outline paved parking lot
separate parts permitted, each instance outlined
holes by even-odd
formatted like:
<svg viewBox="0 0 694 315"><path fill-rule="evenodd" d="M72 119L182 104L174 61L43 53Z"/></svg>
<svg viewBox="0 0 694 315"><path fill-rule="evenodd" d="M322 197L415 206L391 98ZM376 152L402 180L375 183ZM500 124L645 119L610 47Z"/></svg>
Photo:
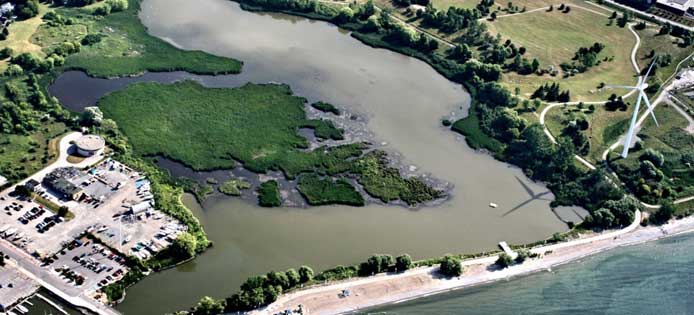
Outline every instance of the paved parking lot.
<svg viewBox="0 0 694 315"><path fill-rule="evenodd" d="M57 254L57 259L48 266L54 273L58 277L62 278L65 283L91 291L95 291L100 288L116 281L124 276L128 269L125 265L125 259L102 245L96 243L84 237L72 242L64 249Z"/></svg>
<svg viewBox="0 0 694 315"><path fill-rule="evenodd" d="M42 206L32 200L22 200L9 196L9 190L0 195L0 237L4 227L12 233L11 238L18 237L15 243L29 253L46 257L58 251L88 229L96 236L113 248L120 250L124 253L144 259L169 245L171 240L186 229L178 221L156 210L152 194L149 191L149 182L138 173L111 159L107 159L96 166L85 171L65 172L76 175L69 178L70 182L82 189L84 195L78 200L62 200L53 192L42 185L37 186L36 192L60 206L65 206L74 214L74 218L62 222L47 210L42 210ZM35 178L36 182L41 182L42 178Z"/></svg>
<svg viewBox="0 0 694 315"><path fill-rule="evenodd" d="M38 283L28 277L9 264L7 264L3 267L0 267L0 305L5 306L13 305L21 299L25 298L33 294L40 287Z"/></svg>
<svg viewBox="0 0 694 315"><path fill-rule="evenodd" d="M0 198L0 237L9 241L15 245L30 252L34 252L34 241L37 235L43 234L49 232L61 223L62 219L57 217L55 214L43 206L31 200L13 197L5 195Z"/></svg>

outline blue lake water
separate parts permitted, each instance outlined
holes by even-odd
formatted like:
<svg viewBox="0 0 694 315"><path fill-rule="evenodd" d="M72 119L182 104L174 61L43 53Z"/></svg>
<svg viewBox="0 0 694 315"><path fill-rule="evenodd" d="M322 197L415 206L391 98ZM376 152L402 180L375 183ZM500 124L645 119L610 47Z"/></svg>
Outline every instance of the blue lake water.
<svg viewBox="0 0 694 315"><path fill-rule="evenodd" d="M640 245L617 249L557 268L551 273L545 272L490 285L425 298L365 311L359 314L390 314L397 315L424 314L609 314L656 314L661 315L694 314L694 233Z"/></svg>

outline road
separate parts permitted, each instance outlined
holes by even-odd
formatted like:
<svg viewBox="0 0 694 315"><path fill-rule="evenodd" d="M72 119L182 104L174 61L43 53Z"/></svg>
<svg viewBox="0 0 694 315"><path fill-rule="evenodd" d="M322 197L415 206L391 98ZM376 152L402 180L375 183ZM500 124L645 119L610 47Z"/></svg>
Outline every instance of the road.
<svg viewBox="0 0 694 315"><path fill-rule="evenodd" d="M20 249L3 239L0 239L0 250L11 258L8 262L16 264L19 270L59 297L76 306L88 309L101 315L120 315L117 311L98 302L85 295L84 288L77 288L70 284L65 283L61 278L51 272L48 268L44 268L40 266L38 261L26 252ZM23 184L31 178L35 179L39 181L49 173L57 168L70 166L74 167L83 168L97 163L102 157L103 149L93 156L86 158L82 161L74 164L67 161L68 151L72 144L70 143L76 140L83 135L78 132L72 132L60 138L58 158L48 166L15 185L7 189L7 191L12 191L16 185Z"/></svg>

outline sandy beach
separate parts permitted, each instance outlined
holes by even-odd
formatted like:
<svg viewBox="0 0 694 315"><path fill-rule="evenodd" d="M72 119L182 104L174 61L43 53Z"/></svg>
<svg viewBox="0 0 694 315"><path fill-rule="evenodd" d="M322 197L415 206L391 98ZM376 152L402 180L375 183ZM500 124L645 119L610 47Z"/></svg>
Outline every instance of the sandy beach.
<svg viewBox="0 0 694 315"><path fill-rule="evenodd" d="M275 302L265 308L251 312L251 314L274 314L289 309L295 310L299 304L303 305L305 314L339 314L380 305L400 302L430 295L511 278L531 273L551 270L552 267L578 260L584 257L617 247L637 244L655 240L670 236L694 231L694 217L689 217L679 220L674 220L665 225L640 227L641 214L637 212L633 224L622 229L587 235L566 242L533 248L531 252L540 254L540 258L528 259L523 263L504 269L497 268L494 264L498 256L491 256L463 261L464 271L460 277L446 278L437 273L438 266L413 269L403 273L393 274L382 274L366 278L359 278L312 287L283 295ZM349 297L340 297L338 293L347 288L351 293Z"/></svg>

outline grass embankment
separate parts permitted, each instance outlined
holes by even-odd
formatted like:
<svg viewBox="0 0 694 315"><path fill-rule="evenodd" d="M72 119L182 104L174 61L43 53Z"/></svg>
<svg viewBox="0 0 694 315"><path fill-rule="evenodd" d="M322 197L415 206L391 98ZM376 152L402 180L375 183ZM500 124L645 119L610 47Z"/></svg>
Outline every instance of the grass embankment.
<svg viewBox="0 0 694 315"><path fill-rule="evenodd" d="M129 0L129 6L125 11L112 13L103 18L93 15L93 8L56 8L55 13L73 21L71 25L57 23L43 24L32 38L32 42L42 47L44 52L49 51L65 41L80 41L86 34L97 34L103 37L98 43L82 47L81 51L67 58L64 68L82 70L93 76L104 77L112 77L136 74L148 71L162 72L178 70L201 74L239 73L243 63L233 59L215 56L199 51L183 51L160 39L150 36L139 20L140 0Z"/></svg>
<svg viewBox="0 0 694 315"><path fill-rule="evenodd" d="M635 83L635 71L630 61L630 53L636 42L634 35L626 28L620 28L616 24L608 25L608 17L586 10L580 9L578 5L573 5L573 9L568 13L564 13L556 8L550 12L544 10L500 18L492 22L487 22L492 33L501 35L504 39L509 38L519 47L527 48L525 58L538 58L541 68L545 69L551 66L560 71L560 63L570 62L580 47L589 47L596 42L605 44L605 48L598 55L598 60L614 57L612 61L603 61L598 65L591 67L585 72L564 78L561 72L555 77L548 75L519 75L515 73L505 73L502 82L512 90L519 86L522 96L529 97L539 86L549 82L558 82L563 89L570 89L573 101L603 101L614 91L598 90L600 82L622 85L631 85Z"/></svg>
<svg viewBox="0 0 694 315"><path fill-rule="evenodd" d="M287 86L249 84L239 88L229 89L206 88L194 82L182 82L169 85L150 83L136 84L103 98L99 103L106 117L114 119L128 138L136 153L143 156L152 155L162 155L181 162L197 170L228 169L233 168L238 160L248 170L261 173L280 169L290 180L302 173L314 173L338 178L355 174L368 193L384 201L402 200L412 205L438 198L443 194L431 188L416 178L402 178L397 170L388 166L386 161L380 158L373 164L373 153L362 156L368 147L361 143L329 147L323 147L307 152L308 141L297 133L299 129L309 126L316 126L316 135L321 128L337 132L332 122L321 120L308 120L304 108L305 99L293 95ZM331 188L338 193L343 190L344 184L335 183ZM359 163L368 159L370 163L366 166Z"/></svg>

